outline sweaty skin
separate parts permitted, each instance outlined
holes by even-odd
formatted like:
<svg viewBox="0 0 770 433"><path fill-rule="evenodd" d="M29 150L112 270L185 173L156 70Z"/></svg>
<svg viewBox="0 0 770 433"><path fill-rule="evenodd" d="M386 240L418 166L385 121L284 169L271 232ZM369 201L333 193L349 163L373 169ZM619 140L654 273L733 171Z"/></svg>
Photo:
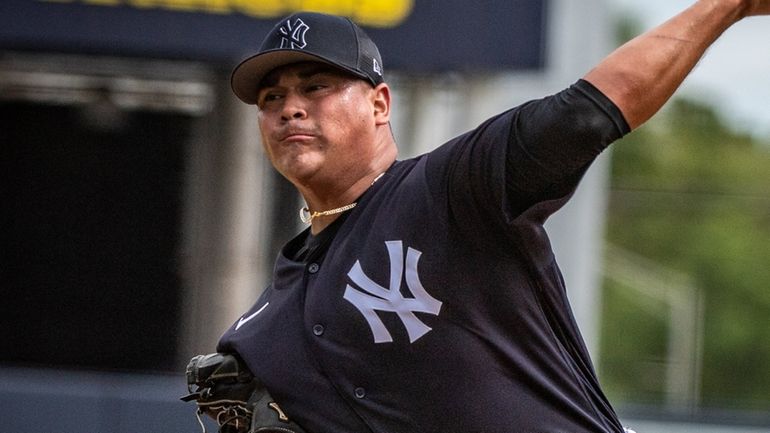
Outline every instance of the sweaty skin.
<svg viewBox="0 0 770 433"><path fill-rule="evenodd" d="M320 63L306 62L278 68L266 77L258 95L259 112L258 117L264 147L274 167L297 188L304 198L310 211L324 211L353 203L395 160L397 153L396 145L390 130L390 90L386 83L373 87L366 82ZM318 233L335 220L338 214L313 219L311 229L313 233Z"/></svg>

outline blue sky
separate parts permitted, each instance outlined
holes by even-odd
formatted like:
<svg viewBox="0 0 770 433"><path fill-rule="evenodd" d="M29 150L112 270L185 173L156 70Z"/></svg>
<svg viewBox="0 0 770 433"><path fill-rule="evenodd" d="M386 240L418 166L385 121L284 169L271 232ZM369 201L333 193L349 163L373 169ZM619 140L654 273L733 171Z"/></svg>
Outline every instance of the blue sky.
<svg viewBox="0 0 770 433"><path fill-rule="evenodd" d="M684 84L680 93L713 103L734 126L770 139L770 16L748 18L729 29L712 47ZM646 29L664 21L693 3L689 0L607 0L612 8L619 13L633 13Z"/></svg>

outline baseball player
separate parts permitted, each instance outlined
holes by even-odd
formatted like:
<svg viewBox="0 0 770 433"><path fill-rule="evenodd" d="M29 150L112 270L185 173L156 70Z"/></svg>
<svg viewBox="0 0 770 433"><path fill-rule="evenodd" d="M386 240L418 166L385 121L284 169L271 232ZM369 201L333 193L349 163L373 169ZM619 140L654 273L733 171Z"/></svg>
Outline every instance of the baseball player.
<svg viewBox="0 0 770 433"><path fill-rule="evenodd" d="M278 255L271 284L252 307L226 331L216 350L238 355L287 414L308 433L524 432L617 433L625 431L602 391L569 306L564 283L542 224L567 202L589 165L608 145L647 120L665 103L710 45L728 27L747 16L770 14L770 0L700 0L672 19L621 47L570 87L557 94L510 109L421 156L400 161L390 128L391 96L378 49L372 40L347 18L302 12L282 19L266 37L258 52L235 67L231 88L244 103L257 105L263 146L273 166L297 188L307 204L299 214L310 227L286 244Z"/></svg>

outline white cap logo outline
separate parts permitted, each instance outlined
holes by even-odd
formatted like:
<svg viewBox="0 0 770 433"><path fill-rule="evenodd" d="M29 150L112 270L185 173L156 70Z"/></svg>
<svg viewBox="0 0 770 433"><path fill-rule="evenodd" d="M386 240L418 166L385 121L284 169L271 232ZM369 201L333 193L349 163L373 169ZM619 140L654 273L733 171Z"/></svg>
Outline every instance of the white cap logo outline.
<svg viewBox="0 0 770 433"><path fill-rule="evenodd" d="M307 44L305 36L310 27L299 18L297 18L292 24L290 20L288 20L280 27L278 31L282 35L280 48L303 49L305 48Z"/></svg>

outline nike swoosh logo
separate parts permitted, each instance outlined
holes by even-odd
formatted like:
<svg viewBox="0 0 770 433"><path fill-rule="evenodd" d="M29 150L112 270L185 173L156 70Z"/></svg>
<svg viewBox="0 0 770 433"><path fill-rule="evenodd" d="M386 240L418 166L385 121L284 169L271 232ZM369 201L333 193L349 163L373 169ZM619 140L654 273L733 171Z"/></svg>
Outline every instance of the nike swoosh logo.
<svg viewBox="0 0 770 433"><path fill-rule="evenodd" d="M235 330L237 330L246 323L253 319L254 318L262 312L269 304L269 302L268 302L258 310L247 317L241 317L238 322L235 328Z"/></svg>

